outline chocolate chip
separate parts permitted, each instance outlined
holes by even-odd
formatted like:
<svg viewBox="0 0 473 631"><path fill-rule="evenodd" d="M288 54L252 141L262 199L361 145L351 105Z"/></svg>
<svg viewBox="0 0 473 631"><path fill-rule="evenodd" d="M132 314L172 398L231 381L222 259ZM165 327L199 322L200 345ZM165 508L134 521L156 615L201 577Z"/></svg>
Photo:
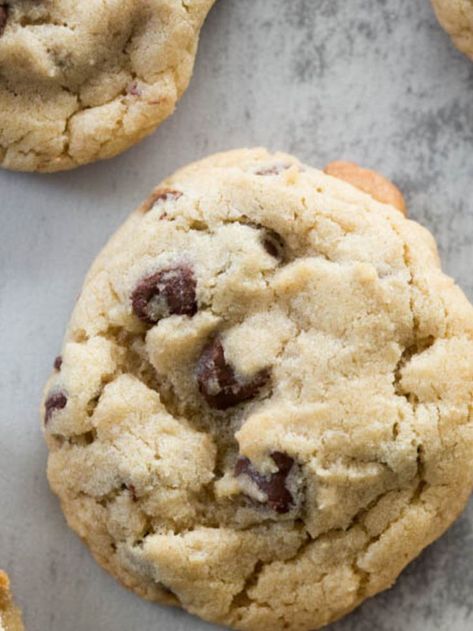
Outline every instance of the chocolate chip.
<svg viewBox="0 0 473 631"><path fill-rule="evenodd" d="M153 206L159 202L165 202L171 200L176 200L183 196L181 192L173 189L167 188L156 188L153 192L148 198L141 206L139 209L143 214L147 213Z"/></svg>
<svg viewBox="0 0 473 631"><path fill-rule="evenodd" d="M271 256L277 259L282 260L284 257L284 249L285 245L283 240L281 236L274 231L269 229L265 229L262 234L261 240L264 248Z"/></svg>
<svg viewBox="0 0 473 631"><path fill-rule="evenodd" d="M47 424L55 412L59 411L65 407L67 403L67 399L66 395L62 392L55 392L50 394L46 400L45 405L45 415L44 420L45 424Z"/></svg>
<svg viewBox="0 0 473 631"><path fill-rule="evenodd" d="M179 199L182 195L182 193L176 190L170 189L158 189L154 194L154 203L161 201L165 202L166 201Z"/></svg>
<svg viewBox="0 0 473 631"><path fill-rule="evenodd" d="M137 81L133 81L128 87L127 89L127 93L133 96L141 96L142 92L138 85Z"/></svg>
<svg viewBox="0 0 473 631"><path fill-rule="evenodd" d="M184 264L161 270L141 280L131 295L132 308L136 316L145 323L153 325L163 318L172 315L184 315L193 316L197 312L196 291L196 282L193 271L189 266Z"/></svg>
<svg viewBox="0 0 473 631"><path fill-rule="evenodd" d="M8 5L2 4L0 6L0 37L3 33L8 19Z"/></svg>
<svg viewBox="0 0 473 631"><path fill-rule="evenodd" d="M235 468L235 476L247 475L267 497L266 504L274 511L281 514L289 512L295 503L291 493L286 485L288 476L294 465L294 460L289 456L281 452L273 452L271 457L278 468L276 472L265 476L258 472L252 465L250 460L244 457L240 457L237 461Z"/></svg>
<svg viewBox="0 0 473 631"><path fill-rule="evenodd" d="M226 363L223 346L217 337L206 346L198 361L196 374L199 390L209 405L215 409L223 410L236 405L255 396L263 385L268 381L270 374L266 369L260 371L251 379L245 380L237 376L232 366Z"/></svg>
<svg viewBox="0 0 473 631"><path fill-rule="evenodd" d="M54 368L56 371L60 371L63 361L63 359L61 355L59 355L55 358L54 363Z"/></svg>
<svg viewBox="0 0 473 631"><path fill-rule="evenodd" d="M284 171L290 168L291 165L286 163L278 163L271 166L261 168L255 172L256 175L265 176L274 175L278 175Z"/></svg>
<svg viewBox="0 0 473 631"><path fill-rule="evenodd" d="M138 498L136 492L136 487L132 484L127 484L129 485L125 485L125 487L129 492L133 502L137 502L138 500Z"/></svg>

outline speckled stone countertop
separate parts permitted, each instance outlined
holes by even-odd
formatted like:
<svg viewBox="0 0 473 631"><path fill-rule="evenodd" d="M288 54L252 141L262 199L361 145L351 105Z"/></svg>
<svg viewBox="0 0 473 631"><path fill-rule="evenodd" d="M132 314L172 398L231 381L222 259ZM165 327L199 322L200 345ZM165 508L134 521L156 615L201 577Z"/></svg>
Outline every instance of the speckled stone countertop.
<svg viewBox="0 0 473 631"><path fill-rule="evenodd" d="M198 631L214 628L184 613L146 603L126 591L96 565L85 548L66 526L56 500L49 491L45 477L46 450L41 435L37 410L41 389L60 346L64 327L88 266L105 240L160 179L181 165L212 152L240 146L262 145L288 151L316 167L341 157L380 170L395 181L406 194L411 216L430 228L437 237L445 267L473 300L472 248L473 233L473 64L456 51L436 22L428 0L218 0L204 28L193 83L175 113L151 138L114 160L49 177L0 172L0 421L0 565L9 570L29 631ZM345 620L332 626L333 631L470 631L473 627L473 506L454 527L406 570L394 588L367 603Z"/></svg>

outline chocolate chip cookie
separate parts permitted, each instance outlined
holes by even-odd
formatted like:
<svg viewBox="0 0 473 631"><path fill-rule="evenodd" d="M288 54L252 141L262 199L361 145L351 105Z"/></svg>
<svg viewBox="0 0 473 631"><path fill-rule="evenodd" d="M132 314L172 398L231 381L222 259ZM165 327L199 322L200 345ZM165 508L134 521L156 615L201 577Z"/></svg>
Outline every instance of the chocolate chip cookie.
<svg viewBox="0 0 473 631"><path fill-rule="evenodd" d="M469 0L432 0L435 11L439 21L443 27L451 37L456 47L473 60L473 3Z"/></svg>
<svg viewBox="0 0 473 631"><path fill-rule="evenodd" d="M89 0L85 3L66 0L0 0L0 165L9 169L50 172L65 169L116 155L149 134L172 113L191 77L201 25L214 0Z"/></svg>
<svg viewBox="0 0 473 631"><path fill-rule="evenodd" d="M463 508L473 485L473 308L455 283L442 272L432 235L393 206L376 200L390 183L359 167L326 168L337 177L303 165L291 156L255 149L219 154L181 170L160 185L111 239L90 269L67 330L64 345L45 390L42 419L49 451L48 476L71 527L83 538L100 564L135 592L151 600L181 606L204 619L246 631L314 630L349 612L366 598L392 585L404 566L449 526Z"/></svg>
<svg viewBox="0 0 473 631"><path fill-rule="evenodd" d="M8 576L4 572L0 570L0 631L24 631L24 629L21 618L21 614L18 608L14 605L11 593L10 592L10 584Z"/></svg>

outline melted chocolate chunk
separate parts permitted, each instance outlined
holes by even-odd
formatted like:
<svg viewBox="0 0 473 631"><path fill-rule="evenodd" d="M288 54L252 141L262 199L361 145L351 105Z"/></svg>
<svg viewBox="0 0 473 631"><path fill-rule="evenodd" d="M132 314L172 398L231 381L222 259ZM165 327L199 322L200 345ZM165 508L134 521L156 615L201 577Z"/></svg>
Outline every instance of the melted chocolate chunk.
<svg viewBox="0 0 473 631"><path fill-rule="evenodd" d="M56 371L60 371L63 361L62 357L63 356L59 355L55 358L54 363L54 368Z"/></svg>
<svg viewBox="0 0 473 631"><path fill-rule="evenodd" d="M288 476L295 464L293 458L281 452L275 452L270 455L279 470L269 475L263 475L254 468L250 460L244 457L240 457L237 461L235 467L235 476L247 475L267 497L266 503L271 509L280 514L288 513L293 508L295 503L291 493L286 485Z"/></svg>
<svg viewBox="0 0 473 631"><path fill-rule="evenodd" d="M131 298L132 308L136 316L145 323L153 325L163 318L172 315L183 315L192 316L196 314L198 308L196 298L196 281L192 269L187 265L177 265L177 266L161 270L141 280L133 292Z"/></svg>
<svg viewBox="0 0 473 631"><path fill-rule="evenodd" d="M4 4L0 4L0 37L3 33L8 19L8 5Z"/></svg>
<svg viewBox="0 0 473 631"><path fill-rule="evenodd" d="M45 405L45 413L44 420L45 424L47 424L55 412L56 412L66 407L67 399L66 395L62 392L55 392L50 394L46 400Z"/></svg>
<svg viewBox="0 0 473 631"><path fill-rule="evenodd" d="M244 380L237 375L231 365L226 362L223 347L219 339L215 339L207 345L199 359L196 372L199 390L209 405L215 409L223 410L236 405L255 396L259 390L268 380L270 375L269 370L260 370L253 378Z"/></svg>
<svg viewBox="0 0 473 631"><path fill-rule="evenodd" d="M269 229L265 229L262 234L261 241L263 246L270 256L280 260L284 259L284 249L285 245L283 240L281 236L274 231Z"/></svg>
<svg viewBox="0 0 473 631"><path fill-rule="evenodd" d="M159 188L154 190L152 194L148 198L142 205L140 209L142 213L147 213L156 203L160 202L165 202L171 200L176 200L183 196L181 192L173 189L167 188Z"/></svg>

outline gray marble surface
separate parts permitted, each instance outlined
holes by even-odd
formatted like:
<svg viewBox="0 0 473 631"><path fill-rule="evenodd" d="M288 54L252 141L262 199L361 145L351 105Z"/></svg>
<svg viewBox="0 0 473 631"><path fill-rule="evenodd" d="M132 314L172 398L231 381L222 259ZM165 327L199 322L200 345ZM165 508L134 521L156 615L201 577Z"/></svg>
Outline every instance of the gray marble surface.
<svg viewBox="0 0 473 631"><path fill-rule="evenodd" d="M78 539L69 531L45 480L46 451L41 435L37 410L41 389L60 345L62 333L85 272L101 245L142 198L164 176L183 164L217 150L257 144L287 150L315 166L342 157L376 168L393 178L405 191L412 216L431 229L438 238L444 265L473 299L472 249L473 231L473 64L456 52L436 22L427 0L218 0L204 28L193 82L177 111L151 138L114 160L51 177L0 172L0 564L10 571L29 631L203 631L211 627L185 614L142 602L98 568ZM465 631L473 629L473 508L472 504L452 530L410 566L393 589L365 604L355 614L332 627L334 631L407 631L434 630Z"/></svg>

